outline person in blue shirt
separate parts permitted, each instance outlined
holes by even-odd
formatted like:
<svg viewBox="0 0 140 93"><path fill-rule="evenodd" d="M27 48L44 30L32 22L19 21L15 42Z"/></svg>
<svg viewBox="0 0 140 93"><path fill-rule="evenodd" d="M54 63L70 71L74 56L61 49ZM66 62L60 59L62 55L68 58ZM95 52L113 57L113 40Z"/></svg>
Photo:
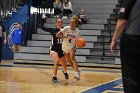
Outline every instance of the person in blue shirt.
<svg viewBox="0 0 140 93"><path fill-rule="evenodd" d="M19 52L20 50L20 48L22 44L23 38L22 39L23 35L23 31L21 27L21 24L19 22L16 27L16 29L15 27L12 33L11 33L13 45L14 52Z"/></svg>

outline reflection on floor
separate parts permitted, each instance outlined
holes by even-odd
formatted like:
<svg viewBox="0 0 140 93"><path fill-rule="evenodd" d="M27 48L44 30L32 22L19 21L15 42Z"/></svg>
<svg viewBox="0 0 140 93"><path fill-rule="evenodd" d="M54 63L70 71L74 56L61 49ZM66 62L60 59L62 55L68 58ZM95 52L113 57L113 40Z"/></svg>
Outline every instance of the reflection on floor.
<svg viewBox="0 0 140 93"><path fill-rule="evenodd" d="M52 75L53 73L52 68L54 67L50 66L43 66L45 67L39 66L16 66L12 65L11 67L9 66L4 65L0 66L0 93L81 93L101 93L102 90L102 93L121 93L123 92L107 92L114 87L118 85L119 88L119 85L122 89L121 85L121 81L119 78L121 77L120 70L121 69L115 69L95 68L81 68L82 70L81 75L81 79L80 81L76 81L73 77L74 76L74 72L69 66L68 71L70 78L68 81L65 80L63 75L62 72L62 68L59 69L58 73L59 83L53 84L51 81ZM109 83L116 84L118 84L114 86ZM106 86L108 86L112 87L112 88L106 88ZM114 83L115 81L120 83ZM98 87L101 86L100 88Z"/></svg>

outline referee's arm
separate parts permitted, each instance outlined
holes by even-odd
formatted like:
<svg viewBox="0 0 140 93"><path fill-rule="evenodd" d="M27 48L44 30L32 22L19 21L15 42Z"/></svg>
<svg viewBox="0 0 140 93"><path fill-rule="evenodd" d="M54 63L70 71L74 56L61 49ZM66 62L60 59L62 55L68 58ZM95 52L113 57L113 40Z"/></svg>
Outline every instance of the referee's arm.
<svg viewBox="0 0 140 93"><path fill-rule="evenodd" d="M122 5L121 5L119 18L117 22L117 23L114 35L113 36L110 48L113 53L116 48L116 42L118 38L122 33L123 32L126 25L128 21L128 18L132 8L135 3L135 0L125 0L127 1L123 0L126 2L122 2Z"/></svg>

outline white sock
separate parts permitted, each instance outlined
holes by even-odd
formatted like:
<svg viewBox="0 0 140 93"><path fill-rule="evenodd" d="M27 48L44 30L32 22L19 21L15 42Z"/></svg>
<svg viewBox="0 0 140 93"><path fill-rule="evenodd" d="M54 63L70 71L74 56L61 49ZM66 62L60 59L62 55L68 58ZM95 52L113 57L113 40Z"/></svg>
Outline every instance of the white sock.
<svg viewBox="0 0 140 93"><path fill-rule="evenodd" d="M64 73L67 73L65 70Z"/></svg>
<svg viewBox="0 0 140 93"><path fill-rule="evenodd" d="M57 77L57 75L53 75L53 77Z"/></svg>
<svg viewBox="0 0 140 93"><path fill-rule="evenodd" d="M75 75L78 75L79 72L75 72Z"/></svg>

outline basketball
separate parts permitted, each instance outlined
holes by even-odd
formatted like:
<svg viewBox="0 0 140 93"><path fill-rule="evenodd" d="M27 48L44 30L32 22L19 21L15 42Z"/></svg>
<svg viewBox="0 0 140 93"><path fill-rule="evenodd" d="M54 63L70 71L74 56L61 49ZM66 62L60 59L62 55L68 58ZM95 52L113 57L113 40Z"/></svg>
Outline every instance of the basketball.
<svg viewBox="0 0 140 93"><path fill-rule="evenodd" d="M83 48L86 44L86 40L82 37L81 37L79 38L78 38L76 42L76 46L79 48Z"/></svg>

